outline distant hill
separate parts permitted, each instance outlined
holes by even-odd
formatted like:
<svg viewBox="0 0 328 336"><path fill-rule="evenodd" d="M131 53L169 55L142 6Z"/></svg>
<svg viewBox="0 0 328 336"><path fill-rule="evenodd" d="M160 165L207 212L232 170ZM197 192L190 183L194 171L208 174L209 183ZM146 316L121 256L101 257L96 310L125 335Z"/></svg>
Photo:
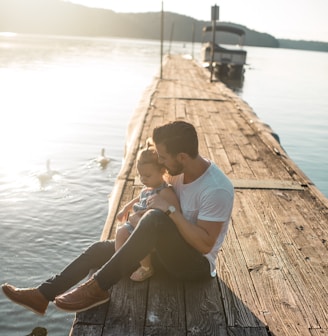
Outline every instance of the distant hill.
<svg viewBox="0 0 328 336"><path fill-rule="evenodd" d="M58 0L0 0L0 31L7 31L21 33L62 35L97 36L149 39L160 39L160 22L161 12L137 13L117 13L110 10L90 8ZM194 28L194 42L202 42L204 38L202 28L211 23L207 21L199 21L187 16L165 11L164 34L165 41L172 39L176 41L192 41ZM277 47L311 50L328 51L328 43L309 41L278 40L273 36L265 33L261 33L233 23L226 23L243 28L246 32L245 45L251 46L268 47L279 48ZM239 42L234 35L227 33L219 33L217 37L221 44L235 44Z"/></svg>
<svg viewBox="0 0 328 336"><path fill-rule="evenodd" d="M316 41L293 40L286 39L279 39L279 46L280 48L293 49L310 50L315 51L322 51L327 52L328 50L328 43Z"/></svg>

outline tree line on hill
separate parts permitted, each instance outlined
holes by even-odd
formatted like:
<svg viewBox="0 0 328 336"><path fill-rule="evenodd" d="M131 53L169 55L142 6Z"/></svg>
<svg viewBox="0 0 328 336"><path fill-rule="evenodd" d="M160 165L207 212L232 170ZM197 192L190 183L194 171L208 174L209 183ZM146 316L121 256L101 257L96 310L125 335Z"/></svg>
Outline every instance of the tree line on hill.
<svg viewBox="0 0 328 336"><path fill-rule="evenodd" d="M0 0L0 31L34 34L68 35L89 36L134 38L143 39L151 39L156 40L160 39L161 12L139 13L117 13L111 10L91 8L58 0ZM190 17L170 12L164 12L164 39L169 40L189 42L203 42L205 37L201 30L205 26L210 25L210 21L200 21ZM225 23L245 29L245 45L263 47L301 49L305 50L328 51L328 43L315 41L298 41L282 39L277 39L272 35L251 30L244 26L232 23ZM221 44L239 44L237 37L229 33L220 32L216 35Z"/></svg>

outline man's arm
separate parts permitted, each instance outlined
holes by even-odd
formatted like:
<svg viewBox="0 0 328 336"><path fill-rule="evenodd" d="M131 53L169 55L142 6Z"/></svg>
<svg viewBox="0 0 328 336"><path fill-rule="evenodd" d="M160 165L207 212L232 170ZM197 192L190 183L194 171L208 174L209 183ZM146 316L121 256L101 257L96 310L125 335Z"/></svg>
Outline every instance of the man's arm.
<svg viewBox="0 0 328 336"><path fill-rule="evenodd" d="M170 218L174 221L179 231L186 241L197 250L203 254L209 253L212 249L222 229L224 222L218 222L210 221L198 220L196 225L191 223L186 220L180 211L177 211L171 214L170 213Z"/></svg>
<svg viewBox="0 0 328 336"><path fill-rule="evenodd" d="M176 208L175 212L169 215L170 217L176 225L179 231L186 241L197 250L202 254L206 254L210 252L214 245L222 229L224 222L219 222L199 220L197 221L196 226L185 219L179 208ZM159 209L165 212L171 204L164 199L158 195L153 195L149 200L149 207Z"/></svg>

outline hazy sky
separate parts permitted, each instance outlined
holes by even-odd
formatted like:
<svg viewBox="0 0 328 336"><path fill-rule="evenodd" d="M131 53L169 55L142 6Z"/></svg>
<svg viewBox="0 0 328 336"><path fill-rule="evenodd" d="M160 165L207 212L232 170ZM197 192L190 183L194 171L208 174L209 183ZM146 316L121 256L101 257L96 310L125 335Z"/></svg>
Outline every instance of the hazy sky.
<svg viewBox="0 0 328 336"><path fill-rule="evenodd" d="M298 39L323 41L328 42L328 0L221 0L216 2L209 0L190 1L182 0L163 0L164 10L190 16L199 20L210 20L211 6L217 4L220 8L220 20L237 23L244 25L251 29L271 34L277 38ZM91 7L97 7L111 9L117 12L156 12L161 10L162 0L65 0L72 2L77 3Z"/></svg>

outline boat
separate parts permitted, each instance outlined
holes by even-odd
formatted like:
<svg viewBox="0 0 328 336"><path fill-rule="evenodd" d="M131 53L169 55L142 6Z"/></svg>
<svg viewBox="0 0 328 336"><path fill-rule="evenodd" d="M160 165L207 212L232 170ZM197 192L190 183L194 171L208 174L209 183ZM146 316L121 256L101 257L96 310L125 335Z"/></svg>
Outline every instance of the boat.
<svg viewBox="0 0 328 336"><path fill-rule="evenodd" d="M219 78L225 78L238 79L242 77L244 73L244 66L246 63L247 52L241 48L243 47L245 36L245 32L242 28L221 24L216 26L213 34L213 26L205 26L203 29L203 34L208 40L204 39L201 52L201 60L204 64L205 67L211 68L211 64L213 64L215 76ZM223 47L216 42L215 32L225 32L234 34L239 36L239 42L237 46L229 48ZM212 57L212 50L213 40L214 42L214 47L213 60Z"/></svg>

